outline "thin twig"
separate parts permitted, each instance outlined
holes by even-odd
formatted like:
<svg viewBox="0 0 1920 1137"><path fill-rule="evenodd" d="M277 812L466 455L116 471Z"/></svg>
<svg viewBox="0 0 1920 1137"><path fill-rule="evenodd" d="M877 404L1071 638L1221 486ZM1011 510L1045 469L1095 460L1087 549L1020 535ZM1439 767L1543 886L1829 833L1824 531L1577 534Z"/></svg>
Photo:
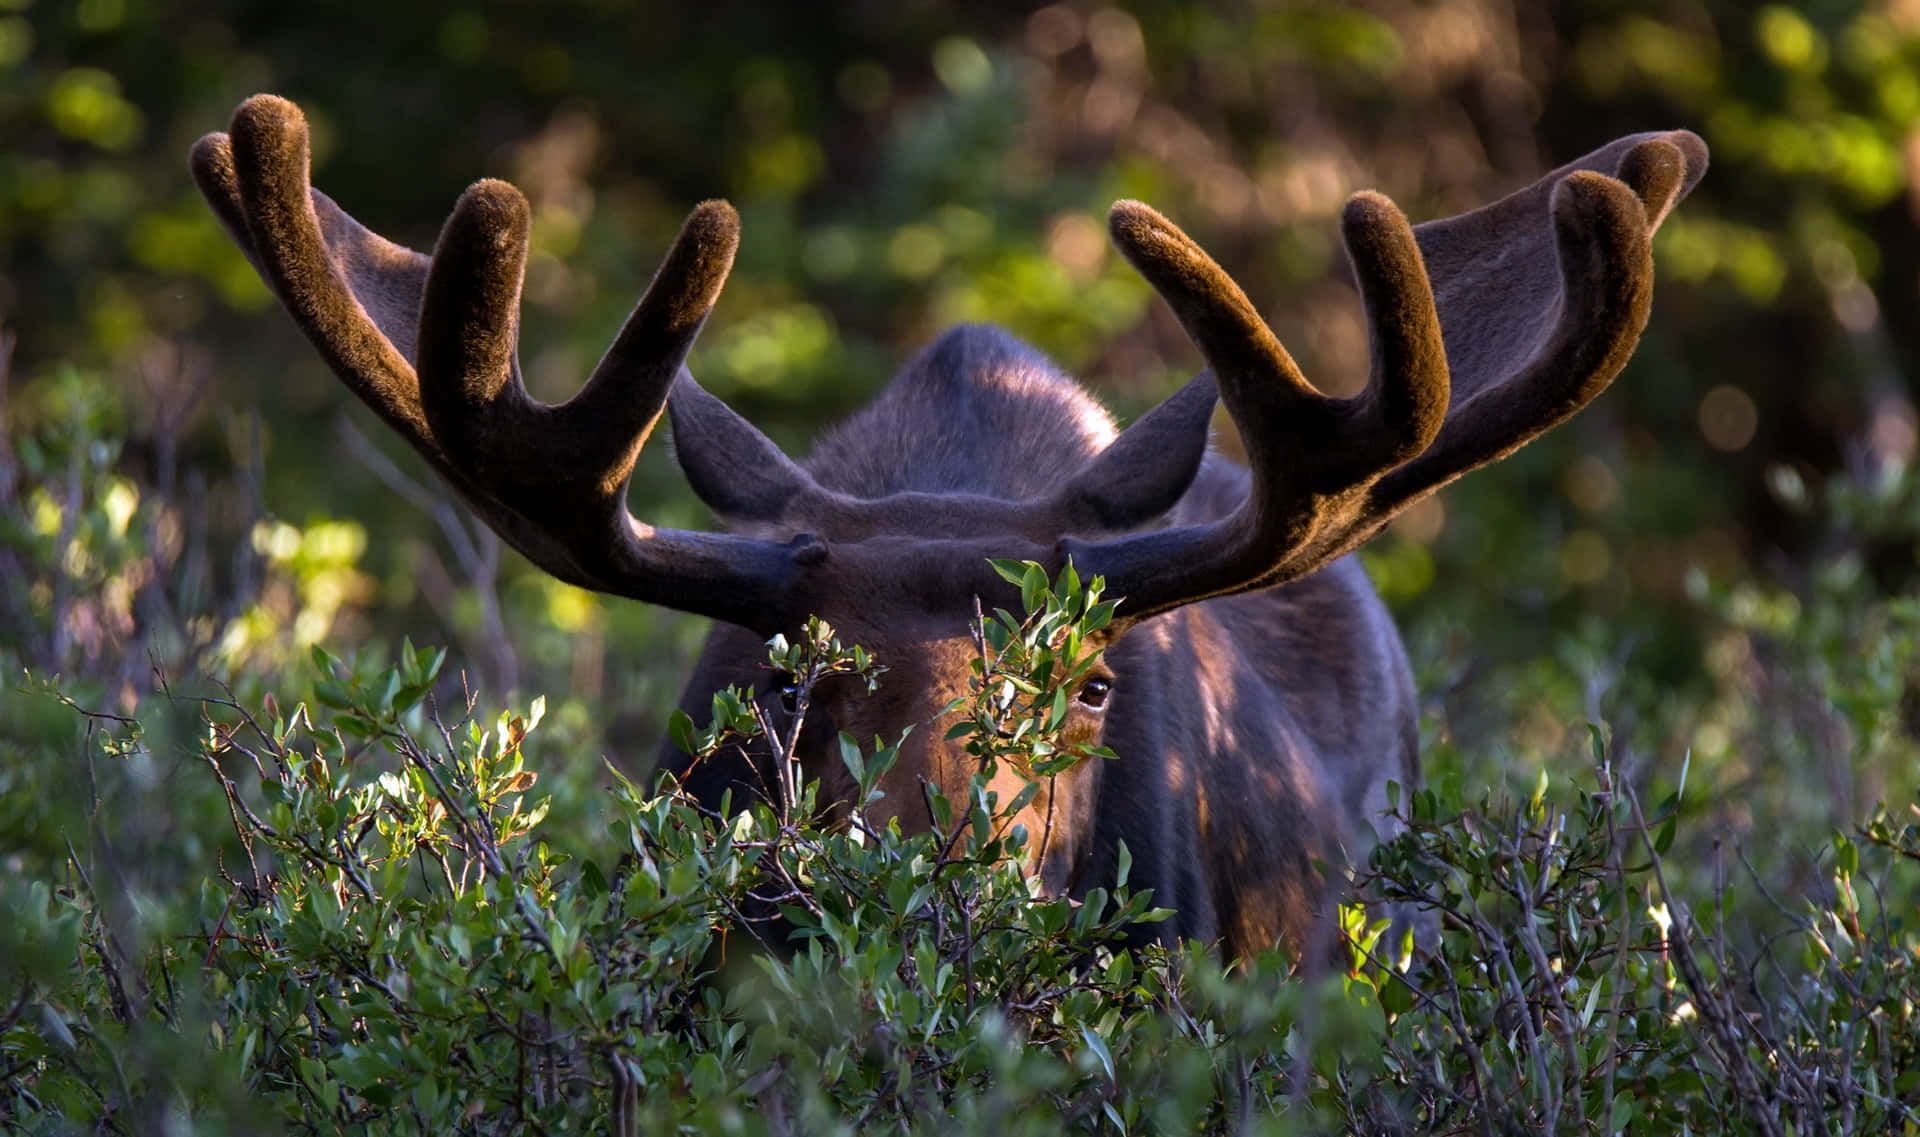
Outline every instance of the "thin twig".
<svg viewBox="0 0 1920 1137"><path fill-rule="evenodd" d="M1755 1125L1765 1137L1783 1137L1780 1119L1765 1090L1759 1084L1740 1037L1740 1019L1723 1006L1701 972L1691 946L1692 919L1684 904L1673 894L1664 875L1663 866L1636 794L1628 780L1621 778L1617 789L1627 800L1637 832L1647 852L1656 886L1671 918L1669 941L1675 963L1693 999L1694 1006L1722 1051L1723 1064Z"/></svg>

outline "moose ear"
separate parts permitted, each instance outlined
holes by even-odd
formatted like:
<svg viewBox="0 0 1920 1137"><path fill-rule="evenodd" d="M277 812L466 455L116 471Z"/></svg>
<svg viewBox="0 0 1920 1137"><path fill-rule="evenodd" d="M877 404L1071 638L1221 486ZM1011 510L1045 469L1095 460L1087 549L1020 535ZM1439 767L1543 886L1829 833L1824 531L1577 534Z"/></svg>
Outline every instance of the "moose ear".
<svg viewBox="0 0 1920 1137"><path fill-rule="evenodd" d="M793 500L818 489L815 481L762 432L698 384L688 370L680 370L668 400L674 453L693 491L719 517L733 521L777 521L784 516Z"/></svg>
<svg viewBox="0 0 1920 1137"><path fill-rule="evenodd" d="M1170 510L1189 487L1205 454L1210 435L1210 422L1219 396L1213 374L1204 372L1129 426L1113 443L1083 466L1053 498L1066 517L1068 531L1084 534L1099 531L1116 533L1138 528Z"/></svg>

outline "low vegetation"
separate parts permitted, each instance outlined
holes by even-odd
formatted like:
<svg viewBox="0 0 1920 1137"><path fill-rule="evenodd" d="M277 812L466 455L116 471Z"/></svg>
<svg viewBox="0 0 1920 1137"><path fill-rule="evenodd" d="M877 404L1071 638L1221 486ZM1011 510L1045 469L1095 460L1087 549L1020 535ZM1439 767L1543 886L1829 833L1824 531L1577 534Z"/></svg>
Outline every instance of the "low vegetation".
<svg viewBox="0 0 1920 1137"><path fill-rule="evenodd" d="M914 836L869 825L858 802L837 825L816 820L815 786L801 784L789 810L746 801L716 812L607 768L563 795L540 775L587 762L564 738L542 747L544 702L498 713L446 695L444 653L405 646L394 659L342 661L316 650L277 693L164 690L124 716L38 693L85 728L70 745L28 751L8 777L87 782L58 840L27 847L9 827L0 967L0 1116L13 1132L840 1132L1895 1133L1920 1131L1914 900L1920 896L1920 824L1889 814L1829 841L1814 899L1774 899L1727 848L1710 877L1669 867L1688 791L1643 805L1595 726L1588 774L1511 799L1420 788L1403 798L1408 828L1357 875L1330 966L1300 966L1279 952L1226 965L1200 944L1125 948L1168 914L1125 885L1078 901L1039 895L1017 866L1029 837L980 777L968 801L934 801L937 831ZM1030 611L983 618L975 688L955 709L985 767L1011 762L1035 775L1108 756L1050 751L1079 638L1111 616L1099 584L1006 564ZM850 672L884 682L880 664L815 622L802 642L770 644L769 665L795 676L799 700L821 675ZM762 727L751 701L731 691L716 698L712 726L676 721L672 733L696 753ZM892 751L841 740L847 771L869 796ZM168 819L128 827L125 801L164 802ZM1404 937L1370 913L1418 913Z"/></svg>

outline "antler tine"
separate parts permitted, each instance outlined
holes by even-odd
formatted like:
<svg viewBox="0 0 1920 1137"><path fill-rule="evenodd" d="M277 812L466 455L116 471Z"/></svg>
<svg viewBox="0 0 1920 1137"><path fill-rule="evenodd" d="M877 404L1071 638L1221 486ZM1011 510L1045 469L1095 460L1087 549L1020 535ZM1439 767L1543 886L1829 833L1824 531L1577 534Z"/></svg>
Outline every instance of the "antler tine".
<svg viewBox="0 0 1920 1137"><path fill-rule="evenodd" d="M1447 402L1447 377L1433 301L1411 228L1394 205L1378 194L1360 194L1350 201L1343 217L1344 237L1363 292L1373 357L1370 386L1357 397L1329 398L1313 388L1232 278L1175 225L1141 202L1123 201L1113 207L1110 224L1115 244L1168 302L1219 381L1221 394L1245 439L1251 463L1267 489L1295 494L1341 487L1420 452L1438 428ZM1292 444L1328 437L1327 431L1338 431L1342 447Z"/></svg>
<svg viewBox="0 0 1920 1137"><path fill-rule="evenodd" d="M496 476L550 460L551 441L527 429L532 400L514 378L520 298L527 256L531 212L523 195L509 184L491 179L475 183L462 194L437 240L420 309L417 367L421 397L427 417L452 462L463 468L485 463Z"/></svg>
<svg viewBox="0 0 1920 1137"><path fill-rule="evenodd" d="M427 417L450 458L464 468L485 468L492 479L514 483L591 480L606 494L623 487L696 337L724 285L738 242L738 216L726 202L709 201L694 209L646 293L588 382L568 402L553 407L536 403L517 380L514 358L531 213L524 197L509 183L488 179L464 192L438 239L422 306L418 366Z"/></svg>
<svg viewBox="0 0 1920 1137"><path fill-rule="evenodd" d="M1363 192L1349 202L1342 225L1369 319L1372 381L1364 393L1344 402L1314 395L1226 275L1144 206L1116 207L1115 238L1171 305L1221 380L1222 393L1248 442L1252 490L1236 513L1213 522L1093 543L1063 541L1061 550L1107 576L1135 619L1206 597L1284 583L1356 547L1407 505L1461 474L1503 456L1579 410L1607 387L1628 360L1649 315L1652 283L1651 232L1704 172L1708 152L1698 136L1680 131L1622 139L1481 210L1412 228L1386 198Z"/></svg>
<svg viewBox="0 0 1920 1137"><path fill-rule="evenodd" d="M733 263L739 241L739 217L731 205L721 200L710 200L696 205L643 297L581 391L556 412L556 428L563 436L603 426L611 435L629 439L627 452L615 455L609 474L624 480L684 368L684 360L716 302Z"/></svg>
<svg viewBox="0 0 1920 1137"><path fill-rule="evenodd" d="M1267 455L1267 441L1290 428L1309 425L1303 420L1324 417L1330 403L1314 390L1233 279L1178 227L1143 202L1124 200L1113 205L1108 221L1112 240L1147 282L1164 298L1214 374L1220 394L1246 438L1250 458L1258 468L1266 458L1282 463L1297 455L1282 450Z"/></svg>
<svg viewBox="0 0 1920 1137"><path fill-rule="evenodd" d="M368 315L404 359L414 355L419 305L430 260L420 253L388 241L361 226L321 191L308 189L322 238L331 258ZM268 274L246 222L233 157L231 137L225 133L211 133L198 141L191 152L191 167L196 183L238 246L264 277Z"/></svg>
<svg viewBox="0 0 1920 1137"><path fill-rule="evenodd" d="M223 226L251 263L258 269L260 265L245 218L238 187L238 176L234 166L230 134L214 131L199 138L190 150L190 169L197 186Z"/></svg>
<svg viewBox="0 0 1920 1137"><path fill-rule="evenodd" d="M1627 361L1651 308L1651 252L1640 199L1624 184L1589 171L1569 175L1554 194L1552 213L1561 277L1560 318L1529 367L1507 384L1486 389L1465 405L1433 449L1390 477L1380 489L1382 497L1402 495L1508 454L1545 429L1569 417L1599 393Z"/></svg>
<svg viewBox="0 0 1920 1137"><path fill-rule="evenodd" d="M1653 278L1651 238L1660 221L1704 173L1706 146L1688 131L1625 140L1549 177L1544 196L1539 185L1480 211L1420 227L1419 237L1445 260L1441 307L1455 369L1458 404L1430 449L1387 476L1374 488L1372 509L1391 513L1473 468L1498 460L1569 417L1596 398L1625 366L1650 315ZM1458 230L1475 233L1497 225L1531 235L1514 242L1520 248L1496 269L1455 250ZM1488 335L1484 329L1493 320L1507 323L1506 335ZM1487 278L1498 271L1506 278L1493 287ZM1523 213L1545 213L1537 221Z"/></svg>
<svg viewBox="0 0 1920 1137"><path fill-rule="evenodd" d="M1343 500L1426 447L1441 427L1448 401L1448 375L1435 307L1413 231L1397 208L1378 194L1360 194L1350 201L1343 217L1344 235L1367 315L1372 359L1369 387L1355 398L1331 398L1314 390L1234 281L1188 237L1158 213L1138 202L1118 202L1110 218L1114 242L1170 305L1218 380L1221 394L1243 436L1252 476L1251 492L1234 515L1214 524L1126 537L1091 545L1063 542L1069 553L1107 575L1128 598L1127 612L1134 620L1196 599L1276 583L1304 549L1324 538L1329 518L1347 513Z"/></svg>
<svg viewBox="0 0 1920 1137"><path fill-rule="evenodd" d="M236 109L229 136L208 135L194 147L193 170L203 192L313 344L350 389L425 453L438 459L438 450L419 404L417 381L404 356L369 316L332 261L309 188L309 143L305 118L293 103L274 96L259 94Z"/></svg>
<svg viewBox="0 0 1920 1137"><path fill-rule="evenodd" d="M1378 436L1376 459L1359 476L1376 476L1424 451L1442 428L1451 398L1450 377L1435 298L1414 233L1401 211L1383 195L1363 191L1349 200L1343 215L1343 235L1360 294L1369 335L1370 370L1368 387L1354 399L1355 416Z"/></svg>
<svg viewBox="0 0 1920 1137"><path fill-rule="evenodd" d="M236 110L230 135L208 134L192 150L193 174L215 211L333 370L422 454L496 531L541 567L565 581L771 631L785 619L785 593L803 556L796 546L738 537L653 529L632 518L625 506L626 481L729 271L738 236L738 218L724 202L706 202L693 212L646 294L590 379L570 401L553 407L533 400L519 379L516 349L530 218L526 199L508 183L484 179L462 194L429 259L366 230L310 185L306 120L290 101L258 95Z"/></svg>

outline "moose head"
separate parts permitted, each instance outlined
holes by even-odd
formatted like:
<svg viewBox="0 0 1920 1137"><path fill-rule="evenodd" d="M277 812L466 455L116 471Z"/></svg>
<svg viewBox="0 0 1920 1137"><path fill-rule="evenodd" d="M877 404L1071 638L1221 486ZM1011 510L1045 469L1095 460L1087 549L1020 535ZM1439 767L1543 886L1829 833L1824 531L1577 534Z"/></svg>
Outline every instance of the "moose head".
<svg viewBox="0 0 1920 1137"><path fill-rule="evenodd" d="M906 740L875 811L908 827L929 825L921 784L963 799L975 762L934 720L967 681L976 605L1011 604L990 558L1015 558L1103 577L1122 602L1068 714L1069 739L1104 742L1118 760L1082 764L1046 785L1028 808L1054 834L1029 867L1054 891L1082 891L1111 878L1122 841L1133 856L1133 879L1178 913L1167 934L1216 942L1232 955L1304 938L1325 893L1318 866L1359 848L1386 809L1388 783L1419 780L1414 690L1398 633L1349 553L1405 508L1463 473L1505 456L1592 401L1625 365L1650 314L1653 231L1706 170L1706 146L1687 131L1625 137L1482 209L1413 227L1383 195L1356 193L1340 223L1369 327L1370 383L1354 398L1325 397L1307 381L1242 291L1191 239L1147 205L1123 200L1110 213L1112 241L1171 307L1207 370L1123 432L1088 394L1032 350L992 327L959 327L929 346L877 398L797 463L693 380L684 360L729 273L739 221L724 201L696 206L635 310L578 394L556 406L533 401L520 380L516 341L530 208L511 184L483 179L463 193L429 257L377 237L309 184L307 125L293 103L257 95L192 150L193 175L219 217L332 369L514 547L561 581L713 618L716 623L681 704L699 713L722 686L748 685L779 714L782 679L765 671L763 640L820 615L891 668L878 692L822 684L802 734L802 767L834 796L849 791L827 748L836 733ZM719 534L655 528L629 514L625 491L637 457L664 410L689 484L725 524ZM703 800L768 788L767 754L740 748L689 771L673 750L665 760ZM1214 403L1224 401L1245 444L1247 469L1207 452Z"/></svg>

